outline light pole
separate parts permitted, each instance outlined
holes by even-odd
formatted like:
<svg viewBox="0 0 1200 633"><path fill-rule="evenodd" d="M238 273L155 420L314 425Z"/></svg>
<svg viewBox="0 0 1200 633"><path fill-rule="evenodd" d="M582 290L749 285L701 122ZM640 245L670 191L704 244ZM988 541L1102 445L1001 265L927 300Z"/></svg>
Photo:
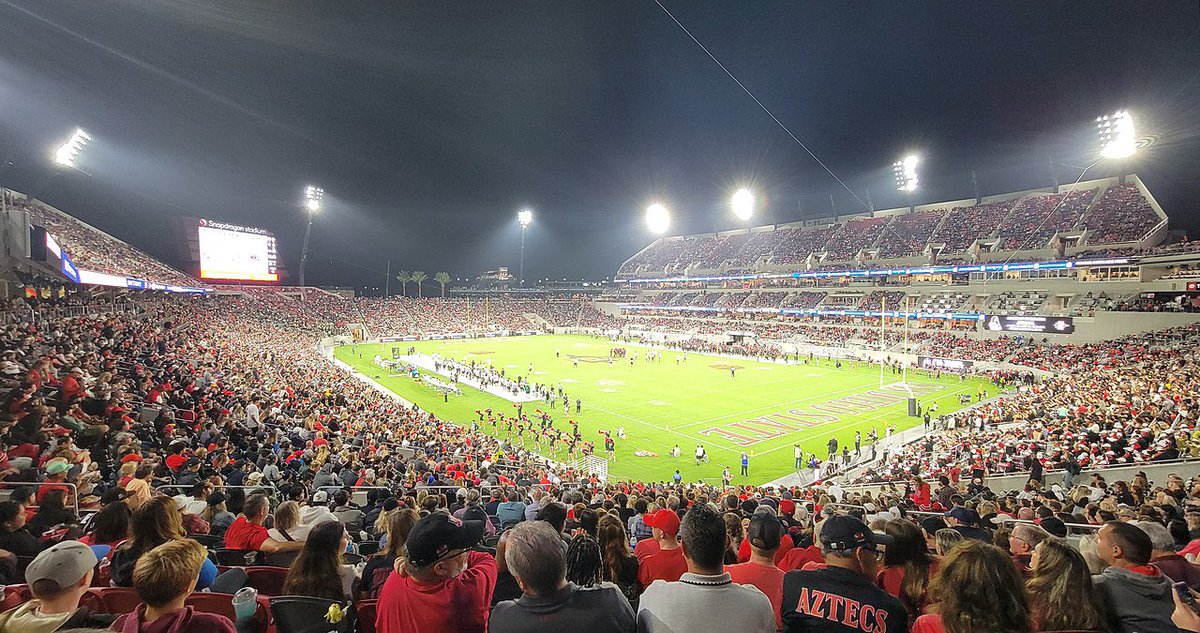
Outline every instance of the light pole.
<svg viewBox="0 0 1200 633"><path fill-rule="evenodd" d="M56 150L55 155L55 163L66 167L75 168L75 163L85 146L90 142L91 138L86 132L77 127L71 138Z"/></svg>
<svg viewBox="0 0 1200 633"><path fill-rule="evenodd" d="M533 215L530 209L523 209L517 213L518 222L521 228L521 242L518 287L523 287L523 272L526 229L532 221Z"/></svg>
<svg viewBox="0 0 1200 633"><path fill-rule="evenodd" d="M314 213L315 214L320 211L324 193L323 189L311 185L304 188L304 196L305 200L304 205L308 217L306 231L302 249L302 256L300 265L299 278L302 296L302 300L306 300L305 270L308 254L308 250Z"/></svg>
<svg viewBox="0 0 1200 633"><path fill-rule="evenodd" d="M916 210L913 201L913 193L918 187L918 180L917 167L920 159L916 154L906 156L893 164L897 190L905 193L909 203L910 213Z"/></svg>

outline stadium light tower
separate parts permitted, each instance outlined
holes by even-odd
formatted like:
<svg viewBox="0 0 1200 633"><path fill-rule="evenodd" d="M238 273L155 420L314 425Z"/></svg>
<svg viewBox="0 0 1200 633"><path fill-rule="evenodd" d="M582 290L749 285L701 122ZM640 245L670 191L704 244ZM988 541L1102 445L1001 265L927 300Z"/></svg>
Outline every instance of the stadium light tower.
<svg viewBox="0 0 1200 633"><path fill-rule="evenodd" d="M517 215L517 219L521 229L521 242L519 270L518 287L523 287L524 280L523 275L524 256L525 244L525 236L527 227L531 224L533 217L532 211L526 208L519 211Z"/></svg>
<svg viewBox="0 0 1200 633"><path fill-rule="evenodd" d="M898 161L893 164L897 188L898 191L906 193L910 207L910 211L914 211L913 198L913 192L917 189L919 180L918 181L917 167L920 159L917 155L911 154Z"/></svg>
<svg viewBox="0 0 1200 633"><path fill-rule="evenodd" d="M320 211L324 192L321 188L310 185L305 187L304 192L304 208L306 209L308 218L305 236L303 244L299 275L299 279L301 290L302 300L306 299L305 271L308 254L309 241L310 239L313 216Z"/></svg>
<svg viewBox="0 0 1200 633"><path fill-rule="evenodd" d="M1133 120L1128 111L1122 110L1110 115L1101 116L1097 118L1097 128L1100 139L1102 157L1112 159L1122 159L1133 155L1137 150L1137 140Z"/></svg>
<svg viewBox="0 0 1200 633"><path fill-rule="evenodd" d="M670 216L669 212L665 206L659 203L653 203L646 208L646 222L650 231L655 234L663 234L668 230L670 223Z"/></svg>
<svg viewBox="0 0 1200 633"><path fill-rule="evenodd" d="M736 217L743 222L748 221L754 213L755 200L754 196L750 189L744 187L737 190L733 195L731 201L731 206Z"/></svg>
<svg viewBox="0 0 1200 633"><path fill-rule="evenodd" d="M91 139L90 135L81 129L77 127L70 139L56 150L55 155L55 162L60 165L67 167L74 168L77 160L82 151Z"/></svg>

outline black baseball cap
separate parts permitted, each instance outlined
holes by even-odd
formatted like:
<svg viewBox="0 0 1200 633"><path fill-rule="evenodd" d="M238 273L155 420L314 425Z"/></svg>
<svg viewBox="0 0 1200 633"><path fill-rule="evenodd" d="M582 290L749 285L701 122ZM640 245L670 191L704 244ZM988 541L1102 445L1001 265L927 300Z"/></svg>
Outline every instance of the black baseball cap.
<svg viewBox="0 0 1200 633"><path fill-rule="evenodd" d="M774 515L762 513L756 513L750 520L747 532L747 538L752 546L765 550L772 550L779 547L784 530L782 523Z"/></svg>
<svg viewBox="0 0 1200 633"><path fill-rule="evenodd" d="M827 519L820 527L820 540L826 548L836 550L852 550L868 545L890 545L895 541L891 536L871 531L862 521L855 517L846 515L836 515Z"/></svg>
<svg viewBox="0 0 1200 633"><path fill-rule="evenodd" d="M418 567L426 567L438 561L454 550L473 547L481 541L485 528L481 521L464 521L443 513L434 513L419 520L412 529L406 541L408 560Z"/></svg>

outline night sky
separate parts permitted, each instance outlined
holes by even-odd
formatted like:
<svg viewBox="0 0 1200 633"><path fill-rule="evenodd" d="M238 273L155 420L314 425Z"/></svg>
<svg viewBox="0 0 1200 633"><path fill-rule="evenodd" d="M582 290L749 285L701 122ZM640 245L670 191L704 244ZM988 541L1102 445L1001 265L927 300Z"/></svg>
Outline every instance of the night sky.
<svg viewBox="0 0 1200 633"><path fill-rule="evenodd" d="M536 214L527 236L526 277L603 278L653 238L644 229L644 207L658 200L673 210L672 234L738 228L727 201L737 186L750 183L761 198L755 225L865 210L720 69L653 0L471 2L0 0L0 184L35 195L187 271L182 218L193 216L265 227L277 233L285 266L296 271L304 229L301 189L310 182L327 190L325 209L314 223L308 282L348 286L381 285L385 266L465 277L503 264L516 269L520 237L514 214L526 205ZM970 169L975 168L982 195L1031 188L1071 182L1096 155L1095 116L1126 108L1154 145L1124 165L1097 164L1087 176L1140 173L1178 228L1200 235L1200 4L1194 0L1143 2L664 2L665 7L859 197L883 209L907 204L892 184L891 162L912 151L923 157L917 203L974 197ZM79 125L94 137L76 172L55 173L48 157Z"/></svg>

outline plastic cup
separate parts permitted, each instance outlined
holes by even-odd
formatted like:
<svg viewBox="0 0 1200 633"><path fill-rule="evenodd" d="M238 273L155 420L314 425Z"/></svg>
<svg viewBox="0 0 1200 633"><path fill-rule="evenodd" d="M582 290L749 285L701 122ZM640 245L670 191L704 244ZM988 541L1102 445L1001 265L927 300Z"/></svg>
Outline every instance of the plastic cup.
<svg viewBox="0 0 1200 633"><path fill-rule="evenodd" d="M239 621L251 618L257 610L257 598L258 594L257 590L252 587L244 587L234 594L232 601L236 617Z"/></svg>

